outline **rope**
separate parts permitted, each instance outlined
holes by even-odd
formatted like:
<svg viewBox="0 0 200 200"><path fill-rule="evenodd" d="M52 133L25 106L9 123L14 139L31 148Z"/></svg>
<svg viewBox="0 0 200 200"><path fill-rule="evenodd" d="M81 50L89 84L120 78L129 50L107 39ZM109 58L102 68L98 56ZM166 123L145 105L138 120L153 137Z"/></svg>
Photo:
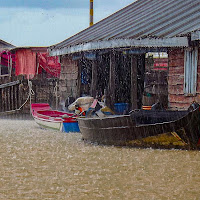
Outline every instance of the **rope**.
<svg viewBox="0 0 200 200"><path fill-rule="evenodd" d="M15 109L17 110L21 110L22 106L23 107L28 101L30 97L30 106L31 104L31 95L34 95L35 93L32 89L32 82L28 80L29 91L28 96L26 100L20 107L21 108Z"/></svg>

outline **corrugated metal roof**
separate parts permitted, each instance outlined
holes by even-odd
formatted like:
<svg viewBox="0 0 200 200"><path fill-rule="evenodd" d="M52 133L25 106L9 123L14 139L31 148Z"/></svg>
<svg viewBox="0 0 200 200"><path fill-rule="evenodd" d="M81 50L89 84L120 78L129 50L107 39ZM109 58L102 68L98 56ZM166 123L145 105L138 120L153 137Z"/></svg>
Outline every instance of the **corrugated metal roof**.
<svg viewBox="0 0 200 200"><path fill-rule="evenodd" d="M15 46L5 41L0 39L0 44L4 46L6 47L4 48L11 48L15 47Z"/></svg>
<svg viewBox="0 0 200 200"><path fill-rule="evenodd" d="M190 33L196 30L200 30L200 0L139 0L135 2L104 19L90 27L82 31L58 44L51 46L50 49L60 49L76 45L83 44L91 42L100 41L105 41L116 39L130 39L153 38L169 38L181 36L185 36Z"/></svg>

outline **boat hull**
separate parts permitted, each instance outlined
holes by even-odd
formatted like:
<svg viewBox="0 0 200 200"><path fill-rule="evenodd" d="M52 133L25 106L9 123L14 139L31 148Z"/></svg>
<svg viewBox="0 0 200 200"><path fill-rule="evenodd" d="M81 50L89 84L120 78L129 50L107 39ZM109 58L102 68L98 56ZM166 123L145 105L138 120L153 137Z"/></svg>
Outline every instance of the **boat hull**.
<svg viewBox="0 0 200 200"><path fill-rule="evenodd" d="M144 111L147 113L139 113L129 115L113 116L108 117L104 118L78 118L79 127L84 140L99 144L126 146L138 146L149 147L146 142L144 142L147 138L151 139L166 134L171 137L174 138L174 142L169 143L169 137L165 137L167 141L159 142L153 141L150 146L173 147L180 147L184 146L188 148L196 148L200 136L199 134L199 110L197 107L194 111L190 112L179 112L176 120L175 117L172 121L162 122L157 121L157 123L151 122L152 116L145 119L143 116L150 116L152 111ZM165 112L165 116L166 115L172 118L176 112ZM141 122L147 121L146 124ZM139 120L139 122L136 121Z"/></svg>
<svg viewBox="0 0 200 200"><path fill-rule="evenodd" d="M35 121L40 127L45 128L56 130L69 133L70 132L80 132L78 125L78 123L76 117L74 117L72 113L68 113L55 110L52 110L48 104L42 103L44 104L38 103L40 104L32 104L32 115Z"/></svg>
<svg viewBox="0 0 200 200"><path fill-rule="evenodd" d="M43 128L47 128L55 130L62 131L62 121L60 122L56 122L52 121L44 120L40 118L34 117L35 122L41 127Z"/></svg>

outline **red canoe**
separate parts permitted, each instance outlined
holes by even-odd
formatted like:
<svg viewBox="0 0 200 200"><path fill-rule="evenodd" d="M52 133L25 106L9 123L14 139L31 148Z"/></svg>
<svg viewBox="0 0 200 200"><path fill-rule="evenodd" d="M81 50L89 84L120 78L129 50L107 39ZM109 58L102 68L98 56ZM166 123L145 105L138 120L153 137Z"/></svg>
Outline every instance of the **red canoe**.
<svg viewBox="0 0 200 200"><path fill-rule="evenodd" d="M35 103L30 105L32 106L31 107L32 115L36 123L40 125L40 126L44 128L48 128L61 131L64 132L80 132L77 120L74 114L60 111L54 110L52 110L48 103Z"/></svg>

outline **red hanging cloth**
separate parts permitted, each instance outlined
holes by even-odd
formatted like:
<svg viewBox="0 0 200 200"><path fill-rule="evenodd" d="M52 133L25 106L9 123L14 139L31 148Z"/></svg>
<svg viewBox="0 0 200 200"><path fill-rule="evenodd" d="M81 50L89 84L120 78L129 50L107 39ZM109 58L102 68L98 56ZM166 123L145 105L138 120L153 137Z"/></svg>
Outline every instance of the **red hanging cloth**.
<svg viewBox="0 0 200 200"><path fill-rule="evenodd" d="M48 73L54 76L54 77L58 77L59 78L61 70L61 66L60 64L57 56L48 56L48 53L39 53L36 55L38 55L39 71L38 69L39 73L41 71L40 68L42 68Z"/></svg>
<svg viewBox="0 0 200 200"><path fill-rule="evenodd" d="M31 51L30 49L20 49L16 51L16 71L15 69L16 76L19 75L27 75L28 78L33 78L36 72L36 53Z"/></svg>

